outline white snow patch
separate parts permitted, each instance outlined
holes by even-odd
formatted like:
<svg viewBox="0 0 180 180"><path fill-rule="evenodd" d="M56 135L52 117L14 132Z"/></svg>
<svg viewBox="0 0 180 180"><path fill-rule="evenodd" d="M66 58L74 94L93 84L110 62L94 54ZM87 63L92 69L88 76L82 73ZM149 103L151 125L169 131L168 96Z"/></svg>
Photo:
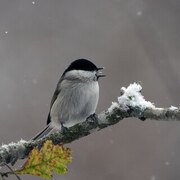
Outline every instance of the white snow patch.
<svg viewBox="0 0 180 180"><path fill-rule="evenodd" d="M171 107L169 109L173 111L176 110L178 110L178 108L174 106L171 105Z"/></svg>
<svg viewBox="0 0 180 180"><path fill-rule="evenodd" d="M22 139L16 143L12 142L7 145L6 144L2 144L1 148L3 148L7 151L9 151L9 147L16 146L25 146L23 144L26 142L28 142Z"/></svg>
<svg viewBox="0 0 180 180"><path fill-rule="evenodd" d="M5 31L5 34L8 34L8 31Z"/></svg>
<svg viewBox="0 0 180 180"><path fill-rule="evenodd" d="M22 144L27 143L27 141L22 139L17 143Z"/></svg>
<svg viewBox="0 0 180 180"><path fill-rule="evenodd" d="M142 109L143 110L147 108L154 108L155 106L150 102L145 100L141 93L140 92L142 88L140 84L134 83L132 84L130 84L127 88L123 87L122 86L121 91L124 93L119 97L118 98L118 103L116 102L112 102L112 105L108 108L108 112L111 113L115 108L119 108L124 111L126 111L130 108L128 107L138 107Z"/></svg>
<svg viewBox="0 0 180 180"><path fill-rule="evenodd" d="M140 84L134 83L132 84L130 84L127 88L123 87L120 89L123 91L123 95L119 97L118 96L118 101L121 109L125 111L126 111L130 108L128 107L138 107L142 109L143 110L147 108L154 108L155 106L150 102L145 100L141 93L140 92L142 88Z"/></svg>
<svg viewBox="0 0 180 180"><path fill-rule="evenodd" d="M33 6L35 3L35 1L32 1Z"/></svg>
<svg viewBox="0 0 180 180"><path fill-rule="evenodd" d="M108 112L111 113L112 113L112 112L115 108L119 108L119 106L117 102L112 102L112 105L108 108Z"/></svg>
<svg viewBox="0 0 180 180"><path fill-rule="evenodd" d="M9 151L8 146L9 145L3 144L2 144L1 148L6 149L4 150Z"/></svg>

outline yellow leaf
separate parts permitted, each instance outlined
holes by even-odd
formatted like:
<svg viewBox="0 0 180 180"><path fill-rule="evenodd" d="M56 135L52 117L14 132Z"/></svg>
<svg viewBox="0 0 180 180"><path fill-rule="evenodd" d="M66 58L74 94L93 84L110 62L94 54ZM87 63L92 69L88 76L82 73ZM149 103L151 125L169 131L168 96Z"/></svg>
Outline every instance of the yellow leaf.
<svg viewBox="0 0 180 180"><path fill-rule="evenodd" d="M58 145L54 145L53 146L52 141L48 140L49 141L46 141L40 151L37 149L33 149L30 153L28 157L28 159L21 170L13 171L17 174L30 174L40 176L44 178L51 178L52 176L52 172L57 172L55 173L63 174L67 173L67 169L66 164L72 161L72 157L70 157L71 151L69 148L63 148L63 146Z"/></svg>

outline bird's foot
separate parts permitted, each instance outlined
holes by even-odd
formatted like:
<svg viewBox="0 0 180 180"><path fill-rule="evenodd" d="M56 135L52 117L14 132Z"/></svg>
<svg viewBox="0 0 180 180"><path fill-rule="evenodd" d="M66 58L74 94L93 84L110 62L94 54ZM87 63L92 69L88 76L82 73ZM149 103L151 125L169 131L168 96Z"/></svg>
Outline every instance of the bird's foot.
<svg viewBox="0 0 180 180"><path fill-rule="evenodd" d="M95 114L91 114L86 120L87 122L92 123L98 124L98 118L96 114L94 113Z"/></svg>
<svg viewBox="0 0 180 180"><path fill-rule="evenodd" d="M141 117L139 118L141 121L145 121L147 119L145 117Z"/></svg>
<svg viewBox="0 0 180 180"><path fill-rule="evenodd" d="M68 132L68 128L66 127L62 124L61 125L61 131L64 135L65 134Z"/></svg>

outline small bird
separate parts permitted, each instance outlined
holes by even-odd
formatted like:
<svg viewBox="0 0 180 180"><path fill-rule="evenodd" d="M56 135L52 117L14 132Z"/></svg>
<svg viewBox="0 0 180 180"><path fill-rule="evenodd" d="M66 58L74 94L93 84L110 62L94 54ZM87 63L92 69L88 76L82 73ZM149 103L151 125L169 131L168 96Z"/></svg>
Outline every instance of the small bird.
<svg viewBox="0 0 180 180"><path fill-rule="evenodd" d="M79 59L72 62L62 75L58 83L52 99L51 101L49 114L47 120L47 125L45 129L35 136L32 140L36 140L41 138L50 133L53 129L62 131L78 123L83 122L90 116L94 115L98 103L99 95L99 86L98 81L100 77L105 77L100 70L105 68L98 68L95 64L88 60L84 59Z"/></svg>

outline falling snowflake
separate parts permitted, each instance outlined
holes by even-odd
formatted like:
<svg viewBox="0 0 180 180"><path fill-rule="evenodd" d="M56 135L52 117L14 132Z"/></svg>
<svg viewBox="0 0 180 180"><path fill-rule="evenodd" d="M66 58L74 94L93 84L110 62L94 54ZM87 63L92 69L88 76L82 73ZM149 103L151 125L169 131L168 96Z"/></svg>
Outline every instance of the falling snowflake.
<svg viewBox="0 0 180 180"><path fill-rule="evenodd" d="M33 79L32 82L34 84L38 84L38 83L37 79Z"/></svg>
<svg viewBox="0 0 180 180"><path fill-rule="evenodd" d="M12 108L12 105L11 104L7 104L7 108L10 109Z"/></svg>
<svg viewBox="0 0 180 180"><path fill-rule="evenodd" d="M137 14L137 16L141 16L142 15L142 11L138 11Z"/></svg>
<svg viewBox="0 0 180 180"><path fill-rule="evenodd" d="M156 180L156 176L152 175L150 178L150 180Z"/></svg>
<svg viewBox="0 0 180 180"><path fill-rule="evenodd" d="M111 138L109 142L111 143L109 144L114 144L114 140L112 139Z"/></svg>

